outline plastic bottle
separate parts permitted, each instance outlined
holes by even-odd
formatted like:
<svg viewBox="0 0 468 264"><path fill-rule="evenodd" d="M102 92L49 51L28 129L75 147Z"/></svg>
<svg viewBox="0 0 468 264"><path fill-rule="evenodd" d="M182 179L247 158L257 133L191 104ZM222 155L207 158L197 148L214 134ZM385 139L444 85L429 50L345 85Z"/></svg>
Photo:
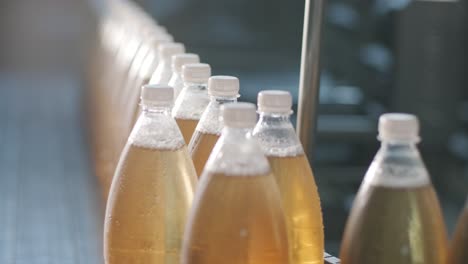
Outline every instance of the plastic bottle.
<svg viewBox="0 0 468 264"><path fill-rule="evenodd" d="M143 60L140 66L137 70L136 78L129 84L133 87L140 87L144 85L149 84L152 76L156 71L158 66L161 61L159 57L158 51L160 46L163 44L173 43L173 39L171 35L167 35L163 37L165 39L153 43L150 50Z"/></svg>
<svg viewBox="0 0 468 264"><path fill-rule="evenodd" d="M239 87L239 82L238 78L230 76L214 76L209 78L208 83L208 92L210 96L210 102L202 115L200 120L192 137L188 148L194 162L195 168L198 176L200 176L211 153L213 148L220 137L223 125L220 119L221 115L221 106L226 103L232 103L237 102Z"/></svg>
<svg viewBox="0 0 468 264"><path fill-rule="evenodd" d="M136 90L143 85L148 84L152 74L156 70L158 59L158 55L157 53L158 47L165 43L171 43L173 39L169 36L150 36L141 46L130 68L128 76L125 82L125 86L126 91L131 91ZM146 72L152 70L150 74ZM145 77L140 78L143 74ZM141 72L144 71L144 74Z"/></svg>
<svg viewBox="0 0 468 264"><path fill-rule="evenodd" d="M140 87L148 83L143 83L138 80L141 71L145 65L147 59L151 59L153 64L158 59L152 52L164 43L169 43L170 39L163 37L158 37L154 36L147 39L140 47L131 65L126 80L125 78L124 90L119 99L118 108L121 112L117 113L120 124L120 126L117 130L123 133L122 134L120 145L124 144L134 124L135 118L135 112L137 108L140 91Z"/></svg>
<svg viewBox="0 0 468 264"><path fill-rule="evenodd" d="M468 260L468 197L465 206L462 213L459 218L458 223L456 227L453 239L450 250L449 259L447 263L452 264L466 264Z"/></svg>
<svg viewBox="0 0 468 264"><path fill-rule="evenodd" d="M156 49L164 43L168 43L171 41L165 38L163 39L157 37L148 39L146 50L142 50L140 56L134 60L134 65L130 72L129 76L125 85L125 93L121 96L120 101L119 108L121 112L118 116L119 126L116 130L120 132L119 140L115 145L119 154L123 148L130 133L139 115L139 106L138 104L140 92L139 88L148 83L152 72L154 72L158 59Z"/></svg>
<svg viewBox="0 0 468 264"><path fill-rule="evenodd" d="M186 64L200 63L200 57L196 54L191 53L188 53L184 54L179 54L172 56L172 71L173 73L168 85L174 88L175 95L174 99L175 98L176 100L181 91L183 87L182 70L182 66Z"/></svg>
<svg viewBox="0 0 468 264"><path fill-rule="evenodd" d="M153 74L150 80L149 84L163 84L167 85L172 75L171 59L173 55L185 53L185 48L183 44L179 43L166 43L161 45L158 49L158 54L159 62L156 70Z"/></svg>
<svg viewBox="0 0 468 264"><path fill-rule="evenodd" d="M284 264L289 263L287 237L284 216L281 204L278 188L267 161L255 139L250 135L256 121L255 106L249 103L225 104L222 109L225 127L202 175L200 184L197 190L194 204L189 214L189 218L184 237L181 264L235 264L244 263L267 264Z"/></svg>
<svg viewBox="0 0 468 264"><path fill-rule="evenodd" d="M382 143L380 148L365 176L362 184L356 197L346 226L341 249L341 263L346 264L365 264L370 263L391 264L414 264L418 263L433 264L446 263L447 247L446 232L440 207L436 194L432 186L429 175L421 158L416 145L419 141L419 124L416 116L408 114L385 114L380 117L379 124L379 139Z"/></svg>
<svg viewBox="0 0 468 264"><path fill-rule="evenodd" d="M285 212L289 242L290 258L291 263L302 264L323 263L324 241L323 221L318 191L310 165L290 120L292 101L292 97L288 91L263 91L258 94L258 110L260 117L253 133L259 142L268 160L279 187Z"/></svg>
<svg viewBox="0 0 468 264"><path fill-rule="evenodd" d="M142 88L142 97L143 111L134 128L123 151L111 186L105 219L104 252L106 264L125 263L164 263L171 264L180 262L180 249L188 211L192 202L196 180L196 173L177 124L171 116L170 111L173 100L173 89L167 86L155 85L149 85Z"/></svg>
<svg viewBox="0 0 468 264"><path fill-rule="evenodd" d="M203 113L210 101L207 89L207 85L208 79L211 75L211 69L208 64L200 63L195 64L187 64L182 67L182 73L184 81L184 88L177 99L173 110L173 114L181 131L185 141L188 144Z"/></svg>

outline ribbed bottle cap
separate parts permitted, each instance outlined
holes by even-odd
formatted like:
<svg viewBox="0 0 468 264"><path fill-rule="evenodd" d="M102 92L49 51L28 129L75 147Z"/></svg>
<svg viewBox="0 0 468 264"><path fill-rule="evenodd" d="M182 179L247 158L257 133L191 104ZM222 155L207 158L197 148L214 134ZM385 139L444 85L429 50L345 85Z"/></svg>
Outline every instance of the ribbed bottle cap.
<svg viewBox="0 0 468 264"><path fill-rule="evenodd" d="M174 93L173 88L167 85L153 84L148 84L143 86L142 85L141 98L142 104L147 105L159 106L168 105L172 105L174 98Z"/></svg>
<svg viewBox="0 0 468 264"><path fill-rule="evenodd" d="M200 59L198 55L197 54L189 53L185 53L183 54L177 54L172 56L172 68L173 72L175 72L179 74L181 74L182 68L183 65L188 64L199 63L200 61Z"/></svg>
<svg viewBox="0 0 468 264"><path fill-rule="evenodd" d="M185 48L183 44L179 43L164 43L159 46L158 51L159 58L170 61L171 57L176 54L180 54L185 52Z"/></svg>
<svg viewBox="0 0 468 264"><path fill-rule="evenodd" d="M207 83L208 79L211 75L211 69L209 65L204 63L196 63L192 64L186 64L182 66L182 75L184 82L195 83Z"/></svg>
<svg viewBox="0 0 468 264"><path fill-rule="evenodd" d="M420 138L419 137L419 123L418 119L415 115L402 113L388 113L380 116L379 121L379 127L378 125L379 134L378 139L384 141L411 141L418 142Z"/></svg>
<svg viewBox="0 0 468 264"><path fill-rule="evenodd" d="M291 113L292 101L292 97L290 93L286 91L280 90L267 90L259 92L257 100L258 102L258 112L275 113Z"/></svg>
<svg viewBox="0 0 468 264"><path fill-rule="evenodd" d="M240 102L242 103L232 103L226 104L221 107L223 122L226 127L241 128L252 128L255 126L257 119L256 112L256 108L254 104L250 103Z"/></svg>
<svg viewBox="0 0 468 264"><path fill-rule="evenodd" d="M208 93L212 96L223 96L230 97L237 96L239 92L239 79L235 77L231 76L213 76L208 79Z"/></svg>

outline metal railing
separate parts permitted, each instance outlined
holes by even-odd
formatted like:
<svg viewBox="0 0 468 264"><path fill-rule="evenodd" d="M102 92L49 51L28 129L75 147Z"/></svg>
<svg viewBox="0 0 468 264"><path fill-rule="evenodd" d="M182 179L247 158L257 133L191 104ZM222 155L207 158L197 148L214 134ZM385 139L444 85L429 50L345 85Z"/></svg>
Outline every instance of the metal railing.
<svg viewBox="0 0 468 264"><path fill-rule="evenodd" d="M320 52L323 17L325 0L306 0L305 5L305 10L303 32L302 52L301 61L300 82L298 103L297 130L302 143L305 150L308 154L309 159L312 159L312 150L314 143L314 138L316 130L316 126L318 103L318 99L320 80Z"/></svg>

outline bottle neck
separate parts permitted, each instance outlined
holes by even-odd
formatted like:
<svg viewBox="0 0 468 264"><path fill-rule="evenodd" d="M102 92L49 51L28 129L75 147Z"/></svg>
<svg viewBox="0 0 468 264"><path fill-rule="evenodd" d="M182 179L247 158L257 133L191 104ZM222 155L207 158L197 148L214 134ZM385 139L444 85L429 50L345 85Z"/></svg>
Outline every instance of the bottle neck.
<svg viewBox="0 0 468 264"><path fill-rule="evenodd" d="M422 164L422 160L421 158L415 141L394 141L384 140L381 142L381 146L377 154L376 159L381 159L381 161L388 163L396 162L402 164ZM401 162L403 160L406 162Z"/></svg>
<svg viewBox="0 0 468 264"><path fill-rule="evenodd" d="M228 103L232 103L237 102L237 96L233 97L232 96L230 97L212 96L210 96L210 102L215 104L220 105Z"/></svg>
<svg viewBox="0 0 468 264"><path fill-rule="evenodd" d="M413 141L392 141L385 140L381 141L381 151L387 151L406 152L419 152L417 148L417 142Z"/></svg>
<svg viewBox="0 0 468 264"><path fill-rule="evenodd" d="M225 126L223 129L222 134L227 140L231 139L235 139L239 140L244 139L250 139L252 136L252 128L238 128Z"/></svg>
<svg viewBox="0 0 468 264"><path fill-rule="evenodd" d="M371 184L377 186L396 188L412 188L424 186L430 184L430 178L419 152L415 141L393 141L383 140L381 146L366 174L365 179L365 184Z"/></svg>
<svg viewBox="0 0 468 264"><path fill-rule="evenodd" d="M158 115L166 115L170 116L171 114L172 107L169 105L158 105L142 104L142 114L147 115L145 116Z"/></svg>
<svg viewBox="0 0 468 264"><path fill-rule="evenodd" d="M269 172L270 170L269 164L256 140L252 136L252 128L237 128L228 126L223 128L222 134L215 147L204 169L213 173L221 173L232 176L263 175Z"/></svg>
<svg viewBox="0 0 468 264"><path fill-rule="evenodd" d="M282 133L287 133L291 137L296 138L294 128L290 120L290 113L270 113L260 112L260 116L254 131L260 130L261 131L268 130L272 131L273 130L278 131Z"/></svg>
<svg viewBox="0 0 468 264"><path fill-rule="evenodd" d="M189 82L183 81L184 85L184 90L185 88L187 89L195 91L196 90L204 91L207 90L207 83L201 83Z"/></svg>
<svg viewBox="0 0 468 264"><path fill-rule="evenodd" d="M302 155L304 151L298 137L290 120L290 113L272 113L260 112L260 117L254 129L253 134L257 139L260 144L265 155L270 156L286 157Z"/></svg>
<svg viewBox="0 0 468 264"><path fill-rule="evenodd" d="M259 122L267 122L272 124L273 125L278 124L291 123L290 120L290 118L291 114L287 113L274 113L260 112L259 115Z"/></svg>
<svg viewBox="0 0 468 264"><path fill-rule="evenodd" d="M183 138L177 124L171 115L171 109L170 105L148 105L147 103L142 105L142 112L133 128L128 140L129 144L137 145L141 147L164 150L162 149L172 150L179 149L185 145Z"/></svg>
<svg viewBox="0 0 468 264"><path fill-rule="evenodd" d="M418 149L415 142L411 141L400 141L396 142L388 141L382 141L380 148L377 154L376 159L380 160L388 164L398 164L401 166L402 164L423 165L422 160Z"/></svg>
<svg viewBox="0 0 468 264"><path fill-rule="evenodd" d="M221 105L228 103L233 103L237 101L237 97L219 97L211 96L210 101L207 107L201 116L200 120L196 129L201 132L210 134L219 135L222 133L223 127L223 122L221 122L219 118L221 114Z"/></svg>

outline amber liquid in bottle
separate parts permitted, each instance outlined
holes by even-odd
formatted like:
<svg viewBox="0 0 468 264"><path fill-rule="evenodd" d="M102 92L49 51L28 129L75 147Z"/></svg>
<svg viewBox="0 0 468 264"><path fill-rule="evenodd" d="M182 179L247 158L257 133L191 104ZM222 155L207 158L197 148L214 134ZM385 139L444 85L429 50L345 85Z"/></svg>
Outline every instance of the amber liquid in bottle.
<svg viewBox="0 0 468 264"><path fill-rule="evenodd" d="M270 191L277 187L272 174L237 176L216 173L207 175L206 185L201 186L202 195L197 202L196 207L197 213L190 219L190 228L186 238L189 245L185 253L184 264L216 264L220 263L229 264L254 263L259 264L283 264L288 263L287 239L284 229L284 216L280 206L280 200L276 192Z"/></svg>
<svg viewBox="0 0 468 264"><path fill-rule="evenodd" d="M465 264L468 260L468 200L467 204L458 221L455 231L450 250L449 261L448 263L453 264Z"/></svg>
<svg viewBox="0 0 468 264"><path fill-rule="evenodd" d="M267 156L280 191L286 218L291 262L296 264L323 263L324 239L322 216L320 201L316 184L310 167L307 158L303 153L297 156L281 157Z"/></svg>
<svg viewBox="0 0 468 264"><path fill-rule="evenodd" d="M284 214L277 185L268 163L255 139L251 135L251 128L232 128L224 117L226 126L212 153L202 174L193 206L190 213L183 244L182 259L182 264L242 264L246 263L267 264L289 264L288 253L288 244ZM247 125L253 127L252 117L255 117L255 109L252 104L244 103L229 106L238 111L245 111L249 117Z"/></svg>
<svg viewBox="0 0 468 264"><path fill-rule="evenodd" d="M191 154L194 165L198 176L201 176L206 163L215 145L219 138L219 136L215 134L210 134L198 131L196 131L193 137L194 139L193 144L189 145L189 151Z"/></svg>
<svg viewBox="0 0 468 264"><path fill-rule="evenodd" d="M446 235L435 192L430 184L416 189L403 188L399 189L374 186L370 186L363 190L362 194L356 199L355 210L348 221L348 225L346 237L355 237L355 240L344 240L342 246L342 263L377 263L388 264L392 263L409 264L421 263L430 264L436 264L445 263L446 257Z"/></svg>
<svg viewBox="0 0 468 264"><path fill-rule="evenodd" d="M109 199L106 218L105 243L106 263L110 264L119 263L180 263L179 257L182 237L188 212L193 196L194 174L191 168L191 161L185 148L174 150L159 150L130 145L117 171L116 178L112 186L111 193Z"/></svg>
<svg viewBox="0 0 468 264"><path fill-rule="evenodd" d="M176 118L176 121L181 131L186 144L190 144L189 143L195 130L199 120L186 119Z"/></svg>

